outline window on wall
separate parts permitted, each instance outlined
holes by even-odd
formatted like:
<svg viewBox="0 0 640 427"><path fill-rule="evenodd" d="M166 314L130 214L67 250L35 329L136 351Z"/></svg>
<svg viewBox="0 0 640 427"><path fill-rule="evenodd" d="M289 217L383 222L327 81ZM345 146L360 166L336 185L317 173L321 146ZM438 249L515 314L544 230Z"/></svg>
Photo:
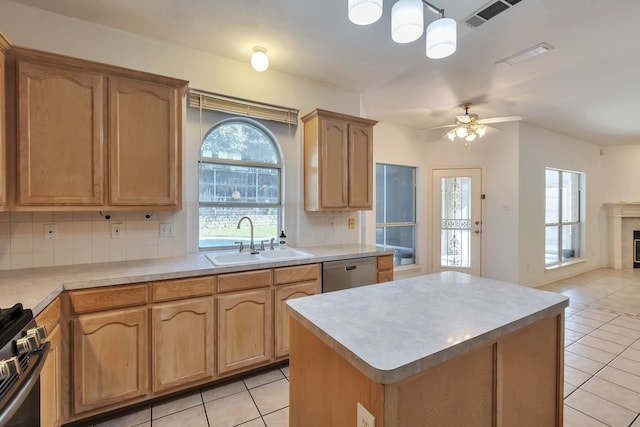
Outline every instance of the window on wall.
<svg viewBox="0 0 640 427"><path fill-rule="evenodd" d="M416 204L416 193L415 189L416 175L416 168L412 167L377 163L376 168L376 246L394 250L394 265L397 266L415 263Z"/></svg>
<svg viewBox="0 0 640 427"><path fill-rule="evenodd" d="M550 267L556 266L570 260L580 258L581 254L583 219L581 213L581 196L582 174L576 172L547 168L546 172L545 227L545 266Z"/></svg>
<svg viewBox="0 0 640 427"><path fill-rule="evenodd" d="M254 226L254 243L276 237L281 224L282 202L281 190L282 174L282 163L279 146L273 134L260 124L250 119L240 118L222 120L208 131L202 141L199 174L199 249L221 249L235 247L242 241L248 245L250 238L250 231L247 221L238 229L238 221L244 216L250 217Z"/></svg>

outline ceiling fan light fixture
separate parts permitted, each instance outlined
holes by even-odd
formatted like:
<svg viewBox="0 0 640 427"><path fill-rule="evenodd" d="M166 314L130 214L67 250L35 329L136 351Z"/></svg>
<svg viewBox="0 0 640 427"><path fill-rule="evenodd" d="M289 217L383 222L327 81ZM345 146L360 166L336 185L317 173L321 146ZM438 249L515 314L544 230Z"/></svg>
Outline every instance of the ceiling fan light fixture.
<svg viewBox="0 0 640 427"><path fill-rule="evenodd" d="M437 59L448 57L455 52L457 45L457 25L455 19L443 17L434 21L427 27L426 34L426 54L428 58Z"/></svg>
<svg viewBox="0 0 640 427"><path fill-rule="evenodd" d="M448 132L447 135L447 136L450 141L454 141L456 137L456 132L452 130L453 131Z"/></svg>
<svg viewBox="0 0 640 427"><path fill-rule="evenodd" d="M475 129L475 133L481 138L486 134L486 130L487 130L485 126L480 126Z"/></svg>
<svg viewBox="0 0 640 427"><path fill-rule="evenodd" d="M358 25L369 25L379 20L382 15L383 9L383 0L348 0L348 16L350 21Z"/></svg>
<svg viewBox="0 0 640 427"><path fill-rule="evenodd" d="M254 69L259 72L263 72L268 68L269 64L269 59L266 53L266 49L260 46L253 47L253 52L251 59L251 64Z"/></svg>
<svg viewBox="0 0 640 427"><path fill-rule="evenodd" d="M392 31L392 39L398 43L409 43L414 41L422 36L424 29L424 17L422 0L398 0L392 8L391 17Z"/></svg>
<svg viewBox="0 0 640 427"><path fill-rule="evenodd" d="M469 132L467 136L463 139L468 142L471 142L475 140L477 136L476 133L472 132Z"/></svg>
<svg viewBox="0 0 640 427"><path fill-rule="evenodd" d="M460 126L455 129L455 133L458 137L462 138L466 137L468 133L468 129L466 127Z"/></svg>

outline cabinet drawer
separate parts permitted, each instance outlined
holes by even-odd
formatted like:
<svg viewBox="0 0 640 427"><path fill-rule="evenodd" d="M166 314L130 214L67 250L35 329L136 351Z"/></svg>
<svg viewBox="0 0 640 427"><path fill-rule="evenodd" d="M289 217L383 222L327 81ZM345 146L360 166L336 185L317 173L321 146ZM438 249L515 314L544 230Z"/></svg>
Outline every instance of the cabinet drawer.
<svg viewBox="0 0 640 427"><path fill-rule="evenodd" d="M378 256L377 259L377 270L380 271L392 271L393 269L393 255L386 255L382 256Z"/></svg>
<svg viewBox="0 0 640 427"><path fill-rule="evenodd" d="M154 302L166 301L193 297L209 295L213 294L214 288L215 276L209 276L175 280L170 280L153 283L151 287L151 297Z"/></svg>
<svg viewBox="0 0 640 427"><path fill-rule="evenodd" d="M392 271L390 272L379 272L377 275L377 283L381 283L386 282L393 281L393 273Z"/></svg>
<svg viewBox="0 0 640 427"><path fill-rule="evenodd" d="M257 271L223 274L218 276L218 280L217 288L218 292L226 292L270 286L272 282L272 274L271 270L257 270Z"/></svg>
<svg viewBox="0 0 640 427"><path fill-rule="evenodd" d="M132 285L104 288L99 288L87 290L69 292L69 297L73 311L78 314L88 312L146 304L148 301L148 288L146 284Z"/></svg>
<svg viewBox="0 0 640 427"><path fill-rule="evenodd" d="M55 298L36 318L36 322L38 326L45 326L48 335L53 331L55 326L59 324L60 310L60 302L59 298Z"/></svg>
<svg viewBox="0 0 640 427"><path fill-rule="evenodd" d="M312 281L320 278L320 264L313 264L311 265L307 265L288 267L278 268L274 269L274 285L298 282Z"/></svg>

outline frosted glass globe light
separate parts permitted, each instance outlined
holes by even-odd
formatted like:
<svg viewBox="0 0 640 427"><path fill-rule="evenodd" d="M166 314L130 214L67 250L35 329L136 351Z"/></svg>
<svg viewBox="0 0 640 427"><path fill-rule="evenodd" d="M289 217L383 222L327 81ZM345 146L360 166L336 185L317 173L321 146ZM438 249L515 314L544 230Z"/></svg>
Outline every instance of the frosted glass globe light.
<svg viewBox="0 0 640 427"><path fill-rule="evenodd" d="M481 126L477 128L475 132L476 132L479 137L482 138L486 133L486 128L485 126Z"/></svg>
<svg viewBox="0 0 640 427"><path fill-rule="evenodd" d="M266 54L266 49L259 47L255 47L251 59L251 64L254 69L259 72L263 72L268 68L269 64L269 60Z"/></svg>
<svg viewBox="0 0 640 427"><path fill-rule="evenodd" d="M348 16L351 22L358 25L368 25L374 23L382 16L383 10L383 0L348 0Z"/></svg>
<svg viewBox="0 0 640 427"><path fill-rule="evenodd" d="M456 128L455 132L458 137L463 138L467 136L468 132L467 128L465 127L459 126L461 127Z"/></svg>
<svg viewBox="0 0 640 427"><path fill-rule="evenodd" d="M398 43L407 43L415 41L422 36L424 29L424 17L422 0L398 0L392 8L391 18L392 28L392 39Z"/></svg>
<svg viewBox="0 0 640 427"><path fill-rule="evenodd" d="M467 142L471 142L475 140L476 138L476 134L472 132L470 132L465 138L465 139Z"/></svg>
<svg viewBox="0 0 640 427"><path fill-rule="evenodd" d="M428 58L435 59L445 58L455 52L457 43L457 25L455 20L451 18L441 18L428 25L426 33L426 54Z"/></svg>

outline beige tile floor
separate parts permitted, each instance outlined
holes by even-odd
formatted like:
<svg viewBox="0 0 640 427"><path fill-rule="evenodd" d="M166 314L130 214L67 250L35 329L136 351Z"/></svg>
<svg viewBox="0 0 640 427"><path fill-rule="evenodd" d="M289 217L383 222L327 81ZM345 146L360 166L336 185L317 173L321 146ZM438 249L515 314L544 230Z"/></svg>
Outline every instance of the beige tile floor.
<svg viewBox="0 0 640 427"><path fill-rule="evenodd" d="M621 270L600 269L540 287L539 288L565 294L571 298L570 306L566 311L565 340L565 396L564 427L613 426L640 427L640 270ZM215 427L219 426L268 427L288 427L289 372L287 365L231 382L182 395L169 401L154 404L124 415L94 424L95 427L164 426Z"/></svg>

